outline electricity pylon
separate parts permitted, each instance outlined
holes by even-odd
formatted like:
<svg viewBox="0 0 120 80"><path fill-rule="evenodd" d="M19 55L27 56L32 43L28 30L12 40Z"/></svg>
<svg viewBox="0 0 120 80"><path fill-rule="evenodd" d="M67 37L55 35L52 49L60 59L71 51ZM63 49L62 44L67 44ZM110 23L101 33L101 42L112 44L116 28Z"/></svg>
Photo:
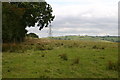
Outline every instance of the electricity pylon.
<svg viewBox="0 0 120 80"><path fill-rule="evenodd" d="M50 23L49 27L49 31L48 34L49 32L49 37L52 37L52 25Z"/></svg>

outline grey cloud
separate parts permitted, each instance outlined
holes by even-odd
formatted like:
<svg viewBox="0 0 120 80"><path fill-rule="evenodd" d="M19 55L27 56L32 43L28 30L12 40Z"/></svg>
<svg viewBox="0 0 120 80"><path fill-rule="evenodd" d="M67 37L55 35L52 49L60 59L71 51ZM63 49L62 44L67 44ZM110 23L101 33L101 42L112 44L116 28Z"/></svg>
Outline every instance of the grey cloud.
<svg viewBox="0 0 120 80"><path fill-rule="evenodd" d="M111 32L109 31L113 32L111 31L116 31L118 27L117 23L117 19L112 17L97 18L91 18L93 17L89 18L81 17L82 16L76 17L71 17L73 16L69 17L65 17L61 19L57 20L56 18L56 21L53 22L53 27L56 28L66 28L64 27L71 28L81 28L81 27L86 29L86 28L91 30L88 32L92 32L90 31L94 32L96 31L92 31L93 28L94 30L97 29L95 30L100 29L102 32L102 30L106 32L107 34L107 31ZM84 33L84 30L83 31Z"/></svg>
<svg viewBox="0 0 120 80"><path fill-rule="evenodd" d="M101 33L107 33L111 35L117 35L118 33L117 34L118 30L118 23L117 18L111 17L89 17L75 16L59 17L59 16L57 17L56 15L56 19L53 21L52 26L53 32L53 36L59 35L58 36L62 35L73 34L79 34L77 35L82 34L93 35L97 35ZM37 28L33 28L28 31L30 31L34 32L40 36L43 37L41 36L46 36L47 38L48 34L48 29L44 29L41 31L40 32ZM64 30L64 28L68 28L68 30ZM80 29L80 30L77 29L81 28ZM70 31L69 29L70 27Z"/></svg>

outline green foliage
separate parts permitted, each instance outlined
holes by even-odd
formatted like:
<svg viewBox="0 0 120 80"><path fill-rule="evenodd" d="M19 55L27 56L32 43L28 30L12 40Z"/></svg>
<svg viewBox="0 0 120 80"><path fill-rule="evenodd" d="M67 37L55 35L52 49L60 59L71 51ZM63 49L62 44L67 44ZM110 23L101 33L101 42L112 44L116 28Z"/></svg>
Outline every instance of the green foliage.
<svg viewBox="0 0 120 80"><path fill-rule="evenodd" d="M37 35L34 33L30 33L25 35L28 37L37 38L39 38L38 35Z"/></svg>
<svg viewBox="0 0 120 80"><path fill-rule="evenodd" d="M14 10L16 11L12 10L17 7L15 6L11 6L10 3L3 3L2 9L3 7L2 11L3 9L2 14L2 34L3 42L12 42L19 41L17 42L23 41L24 34L26 33L26 30L24 29L25 27L22 22L22 17L21 16L23 15L16 14L22 11L18 10Z"/></svg>
<svg viewBox="0 0 120 80"><path fill-rule="evenodd" d="M35 23L39 23L36 25L38 26L40 30L45 27L47 27L50 22L51 24L51 20L52 22L55 16L52 16L52 9L50 5L45 2L13 2L7 3L9 2L3 2L2 5L3 3L2 10L3 10L2 13L2 34L3 42L22 42L24 40L25 34L28 32L24 29L28 26L31 27L31 26L35 26Z"/></svg>

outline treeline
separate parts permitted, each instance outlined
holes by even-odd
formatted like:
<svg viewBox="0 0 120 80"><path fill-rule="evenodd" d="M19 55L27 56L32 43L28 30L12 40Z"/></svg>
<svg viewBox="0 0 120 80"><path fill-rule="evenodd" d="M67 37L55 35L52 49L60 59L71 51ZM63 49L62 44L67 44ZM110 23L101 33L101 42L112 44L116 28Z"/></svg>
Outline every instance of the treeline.
<svg viewBox="0 0 120 80"><path fill-rule="evenodd" d="M53 11L51 6L45 2L3 2L2 5L2 36L3 42L7 43L14 42L20 42L24 41L25 36L27 32L28 31L24 29L27 27L28 25L28 27L35 26L36 23L38 23L37 25L39 28L40 31L41 29L48 26L51 21L53 21L53 20L55 16L52 15L52 13Z"/></svg>
<svg viewBox="0 0 120 80"><path fill-rule="evenodd" d="M97 41L101 40L115 42L120 42L120 41L118 36L61 36L59 37L51 37L51 39L64 40L88 40L95 41L93 40Z"/></svg>

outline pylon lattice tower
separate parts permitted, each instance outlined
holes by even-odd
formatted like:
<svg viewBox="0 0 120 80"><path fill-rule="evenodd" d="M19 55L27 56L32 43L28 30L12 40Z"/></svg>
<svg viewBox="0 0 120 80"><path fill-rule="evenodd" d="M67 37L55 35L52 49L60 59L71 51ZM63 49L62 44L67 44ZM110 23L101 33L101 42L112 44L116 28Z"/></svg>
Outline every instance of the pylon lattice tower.
<svg viewBox="0 0 120 80"><path fill-rule="evenodd" d="M50 23L49 27L49 31L48 34L49 32L49 37L52 37L52 25Z"/></svg>

